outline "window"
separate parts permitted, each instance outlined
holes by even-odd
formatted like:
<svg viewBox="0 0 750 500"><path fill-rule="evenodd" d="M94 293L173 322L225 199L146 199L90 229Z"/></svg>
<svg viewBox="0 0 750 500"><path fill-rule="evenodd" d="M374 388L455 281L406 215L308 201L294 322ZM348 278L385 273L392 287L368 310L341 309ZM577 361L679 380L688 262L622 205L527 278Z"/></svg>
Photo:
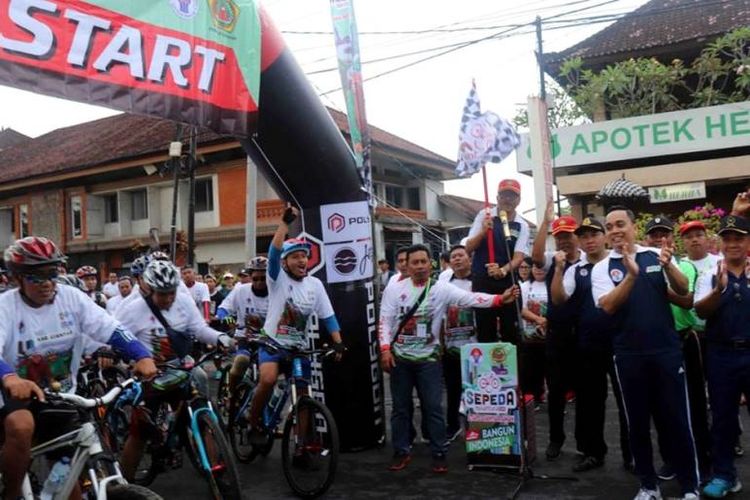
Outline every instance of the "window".
<svg viewBox="0 0 750 500"><path fill-rule="evenodd" d="M396 186L386 185L386 202L390 205L400 207L402 202L401 196L402 192L401 187Z"/></svg>
<svg viewBox="0 0 750 500"><path fill-rule="evenodd" d="M119 216L118 197L116 193L115 193L102 196L104 201L105 221L106 224L119 222Z"/></svg>
<svg viewBox="0 0 750 500"><path fill-rule="evenodd" d="M214 210L213 189L213 178L206 178L204 179L199 179L195 181L195 212L210 212Z"/></svg>
<svg viewBox="0 0 750 500"><path fill-rule="evenodd" d="M19 209L20 231L19 238L30 236L29 223L28 206L27 204L19 205Z"/></svg>
<svg viewBox="0 0 750 500"><path fill-rule="evenodd" d="M81 196L71 196L71 232L73 238L83 238L82 207L82 200Z"/></svg>
<svg viewBox="0 0 750 500"><path fill-rule="evenodd" d="M420 192L419 188L406 188L407 198L406 208L413 210L420 210Z"/></svg>
<svg viewBox="0 0 750 500"><path fill-rule="evenodd" d="M132 220L142 220L148 218L148 198L146 189L138 189L130 192L131 196L131 212Z"/></svg>

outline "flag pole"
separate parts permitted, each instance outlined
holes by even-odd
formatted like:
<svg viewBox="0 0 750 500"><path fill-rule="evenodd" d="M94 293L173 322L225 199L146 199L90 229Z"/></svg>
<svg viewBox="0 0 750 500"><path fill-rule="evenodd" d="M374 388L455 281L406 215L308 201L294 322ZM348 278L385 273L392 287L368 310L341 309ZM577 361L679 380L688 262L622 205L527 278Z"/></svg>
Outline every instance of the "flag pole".
<svg viewBox="0 0 750 500"><path fill-rule="evenodd" d="M483 184L484 190L485 212L486 216L491 217L488 190L488 186L486 170L486 165L484 162L482 166ZM493 230L488 228L486 237L488 246L488 263L494 263L495 261L494 243Z"/></svg>

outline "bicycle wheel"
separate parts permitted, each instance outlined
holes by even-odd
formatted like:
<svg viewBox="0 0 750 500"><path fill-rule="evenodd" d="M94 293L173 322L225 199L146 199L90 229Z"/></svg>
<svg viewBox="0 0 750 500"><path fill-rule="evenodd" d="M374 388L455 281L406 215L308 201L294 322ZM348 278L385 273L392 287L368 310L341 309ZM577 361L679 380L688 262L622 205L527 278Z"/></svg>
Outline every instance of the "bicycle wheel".
<svg viewBox="0 0 750 500"><path fill-rule="evenodd" d="M108 500L164 500L161 496L145 487L133 484L110 484L107 488L107 496Z"/></svg>
<svg viewBox="0 0 750 500"><path fill-rule="evenodd" d="M235 392L234 396L236 403L232 413L229 417L229 424L227 427L229 441L236 458L242 463L249 463L253 461L258 454L258 450L250 444L249 435L250 426L244 415L237 414L250 399L254 392L253 388L245 384L241 384Z"/></svg>
<svg viewBox="0 0 750 500"><path fill-rule="evenodd" d="M337 427L330 410L321 403L307 396L303 396L288 415L284 427L282 443L282 463L285 476L290 486L297 495L306 498L318 497L327 491L334 481L338 462L339 440Z"/></svg>
<svg viewBox="0 0 750 500"><path fill-rule="evenodd" d="M213 499L218 500L241 499L241 487L238 470L231 450L217 421L208 412L202 412L196 417L200 436L203 441L209 463L208 470L202 469L208 480ZM188 432L191 452L195 457L199 456L198 448L193 433Z"/></svg>
<svg viewBox="0 0 750 500"><path fill-rule="evenodd" d="M221 378L220 376L216 397L216 412L224 429L228 429L230 422L230 403L232 396L229 390L229 375L232 365L230 364L225 364L221 369Z"/></svg>

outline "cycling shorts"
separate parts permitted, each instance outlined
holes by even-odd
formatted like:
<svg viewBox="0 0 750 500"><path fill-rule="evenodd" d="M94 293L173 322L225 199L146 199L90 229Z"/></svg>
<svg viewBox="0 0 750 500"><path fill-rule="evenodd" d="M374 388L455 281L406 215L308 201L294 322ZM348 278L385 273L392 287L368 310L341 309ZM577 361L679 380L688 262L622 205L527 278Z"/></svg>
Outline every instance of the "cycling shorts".
<svg viewBox="0 0 750 500"><path fill-rule="evenodd" d="M291 377L292 363L292 356L290 352L280 348L275 352L270 352L264 347L260 347L259 352L259 365L266 363L278 363L280 369L287 377ZM301 357L303 379L296 379L296 386L304 388L309 386L309 381L312 375L310 358L305 357Z"/></svg>

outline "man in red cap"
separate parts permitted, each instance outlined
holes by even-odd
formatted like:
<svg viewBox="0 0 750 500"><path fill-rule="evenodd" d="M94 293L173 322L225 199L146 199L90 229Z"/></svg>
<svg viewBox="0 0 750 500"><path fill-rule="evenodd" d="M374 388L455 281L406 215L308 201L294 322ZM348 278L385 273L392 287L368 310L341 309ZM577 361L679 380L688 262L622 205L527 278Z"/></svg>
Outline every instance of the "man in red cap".
<svg viewBox="0 0 750 500"><path fill-rule="evenodd" d="M564 425L564 418L567 392L573 389L575 381L575 341L573 323L573 315L568 312L569 307L564 304L556 305L550 302L547 311L547 330L546 349L548 394L547 398L550 427L549 444L545 454L548 460L558 459L565 438ZM537 266L543 266L547 274L546 281L548 294L551 298L551 283L556 272L564 273L571 266L585 258L585 253L581 252L575 232L578 226L576 220L570 216L562 216L554 220L554 205L549 201L543 220L533 244L532 259ZM546 251L547 228L552 224L552 233L555 243L556 251ZM556 265L556 261L560 261L560 265Z"/></svg>
<svg viewBox="0 0 750 500"><path fill-rule="evenodd" d="M498 184L497 205L491 217L482 209L475 218L471 228L465 245L468 253L473 253L472 264L472 291L499 294L512 286L512 274L519 266L528 253L529 231L528 223L515 211L520 202L521 188L517 180L505 179ZM494 342L501 338L505 341L515 343L519 341L517 310L511 307L493 309L477 309L475 313L477 328L477 334L479 342ZM494 247L494 259L490 259L487 236L490 230ZM506 237L501 216L503 212L506 214L509 236L506 247ZM500 331L498 336L497 327L498 317L500 321Z"/></svg>

